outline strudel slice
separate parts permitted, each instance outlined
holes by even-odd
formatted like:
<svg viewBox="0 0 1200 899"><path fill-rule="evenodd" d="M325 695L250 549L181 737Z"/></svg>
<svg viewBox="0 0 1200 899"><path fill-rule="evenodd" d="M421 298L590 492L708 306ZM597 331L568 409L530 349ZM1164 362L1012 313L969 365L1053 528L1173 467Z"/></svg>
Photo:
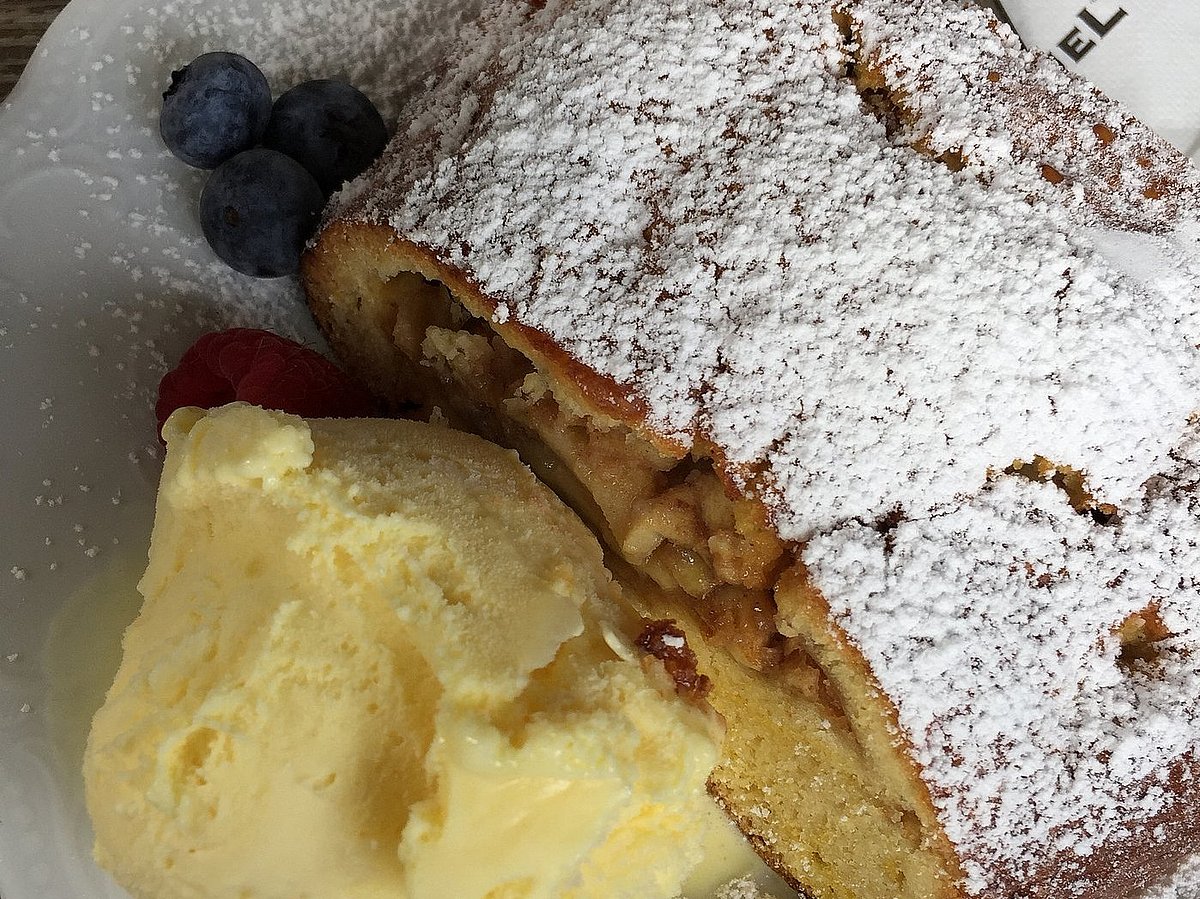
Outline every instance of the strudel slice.
<svg viewBox="0 0 1200 899"><path fill-rule="evenodd" d="M655 616L677 618L696 647L729 736L710 788L764 856L807 894L822 899L1120 897L1155 878L1200 844L1200 488L1200 268L1197 177L1187 161L1110 100L1020 46L988 13L939 0L690 0L499 0L409 106L384 161L340 195L302 269L311 308L338 354L399 411L415 407L514 447L605 539L616 572Z"/></svg>

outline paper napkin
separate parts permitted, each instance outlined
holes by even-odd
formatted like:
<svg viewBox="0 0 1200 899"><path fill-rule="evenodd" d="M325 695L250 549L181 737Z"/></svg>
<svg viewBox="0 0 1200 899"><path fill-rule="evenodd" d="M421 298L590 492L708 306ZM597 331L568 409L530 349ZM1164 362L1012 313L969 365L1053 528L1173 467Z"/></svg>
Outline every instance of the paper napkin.
<svg viewBox="0 0 1200 899"><path fill-rule="evenodd" d="M1083 75L1113 97L1125 103L1134 114L1200 163L1200 0L1001 0L999 4L1026 45L1047 51L1070 69Z"/></svg>

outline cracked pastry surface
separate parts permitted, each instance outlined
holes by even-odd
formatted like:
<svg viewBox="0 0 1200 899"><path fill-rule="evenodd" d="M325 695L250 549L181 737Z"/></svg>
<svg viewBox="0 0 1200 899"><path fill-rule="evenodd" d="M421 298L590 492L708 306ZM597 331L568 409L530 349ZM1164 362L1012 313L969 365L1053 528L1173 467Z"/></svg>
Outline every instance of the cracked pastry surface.
<svg viewBox="0 0 1200 899"><path fill-rule="evenodd" d="M386 395L401 390L396 369L368 358L393 352L413 307L379 310L379 331L359 329L351 303L363 277L329 272L353 266L356 241L378 282L408 270L443 285L474 315L480 343L419 330L411 368L431 370L429 396L463 398L462 417L493 408L565 455L592 459L569 467L598 504L612 544L661 587L684 594L709 634L769 630L739 660L782 681L810 663L831 682L865 755L881 766L888 751L920 773L932 811L917 842L927 849L944 836L953 847L938 894L1120 896L1197 839L1182 811L1197 791L1200 602L1194 418L1200 395L1200 257L1196 175L1187 162L1110 100L1020 47L984 13L941 2L579 2L497 5L403 115L405 124L377 170L344 193L306 267L313 307L335 346ZM840 895L815 872L826 860L776 840L787 798L732 798L744 824L811 892ZM668 472L689 455L709 465L734 504L751 503L780 545L712 541L754 529L746 514L705 505L697 474ZM490 397L469 385L495 370L496 340L530 360L510 373L527 400L517 409L508 385ZM1089 505L1080 510L1052 477L1029 476L1035 458L1081 473ZM628 479L595 477L597 458L629 453Z"/></svg>

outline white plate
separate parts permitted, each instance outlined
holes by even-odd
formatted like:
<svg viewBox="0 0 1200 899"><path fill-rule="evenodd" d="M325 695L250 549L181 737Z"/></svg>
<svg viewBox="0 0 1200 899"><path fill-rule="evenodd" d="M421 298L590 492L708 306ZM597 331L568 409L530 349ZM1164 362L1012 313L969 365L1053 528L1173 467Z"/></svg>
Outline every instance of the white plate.
<svg viewBox="0 0 1200 899"><path fill-rule="evenodd" d="M237 275L216 260L200 237L194 211L204 176L166 154L157 135L157 110L171 71L207 49L234 49L257 61L277 93L308 77L343 77L362 87L393 120L401 91L435 54L472 0L385 2L333 0L74 0L51 27L0 115L0 548L0 894L6 899L87 899L124 896L90 861L90 830L83 804L79 765L87 724L115 670L121 631L137 610L133 585L144 562L160 460L152 411L157 379L198 334L215 327L253 324L319 344L293 280L263 281Z"/></svg>

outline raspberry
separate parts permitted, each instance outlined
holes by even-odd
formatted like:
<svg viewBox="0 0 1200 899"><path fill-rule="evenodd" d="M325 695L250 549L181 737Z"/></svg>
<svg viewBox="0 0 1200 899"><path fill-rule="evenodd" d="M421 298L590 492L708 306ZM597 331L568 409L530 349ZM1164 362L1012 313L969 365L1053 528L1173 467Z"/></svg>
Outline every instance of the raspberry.
<svg viewBox="0 0 1200 899"><path fill-rule="evenodd" d="M367 392L334 364L317 352L267 331L242 328L210 333L202 336L187 350L176 367L161 380L155 409L159 430L173 411L184 406L213 407L236 401L241 401L310 418L370 416L376 412L375 403Z"/></svg>

